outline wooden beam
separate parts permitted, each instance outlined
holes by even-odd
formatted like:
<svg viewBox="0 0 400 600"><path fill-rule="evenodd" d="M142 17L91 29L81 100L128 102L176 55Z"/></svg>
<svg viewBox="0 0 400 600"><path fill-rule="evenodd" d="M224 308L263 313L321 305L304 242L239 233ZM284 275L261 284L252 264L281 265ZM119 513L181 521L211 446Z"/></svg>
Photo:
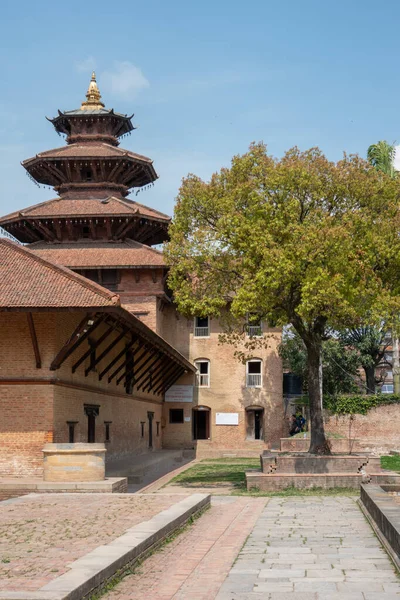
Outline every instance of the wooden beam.
<svg viewBox="0 0 400 600"><path fill-rule="evenodd" d="M185 369L182 368L181 371L176 374L166 385L162 390L164 394L175 382L176 381L184 374L185 370Z"/></svg>
<svg viewBox="0 0 400 600"><path fill-rule="evenodd" d="M127 359L122 363L120 364L108 378L108 383L110 383L115 376L126 366L127 362L129 362L129 359ZM137 349L137 350L143 347L147 347L145 345L141 345L139 340L139 345ZM126 350L126 348L124 351L125 354Z"/></svg>
<svg viewBox="0 0 400 600"><path fill-rule="evenodd" d="M176 368L176 364L169 356L165 357L170 361L169 365L164 372L160 373L160 375L154 380L153 384L153 388L155 389L160 385L161 381L165 381L168 376L172 373L172 370Z"/></svg>
<svg viewBox="0 0 400 600"><path fill-rule="evenodd" d="M161 383L160 382L156 388L155 386L153 390L155 394L161 391L167 383L171 377L173 377L178 370L182 368L181 365L176 365L178 364L174 363L174 368L171 370L169 370L169 374L165 377Z"/></svg>
<svg viewBox="0 0 400 600"><path fill-rule="evenodd" d="M24 223L21 228L23 232L29 236L33 242L42 240L42 237L37 234L37 233L31 226L29 227Z"/></svg>
<svg viewBox="0 0 400 600"><path fill-rule="evenodd" d="M85 377L87 376L93 366L94 369L100 361L123 339L128 332L129 330L125 328L123 330L117 338L113 340L101 354L94 360L92 365L88 367L85 371Z"/></svg>
<svg viewBox="0 0 400 600"><path fill-rule="evenodd" d="M150 361L150 365L149 361L145 361L142 366L142 371L144 367L146 367L146 371L145 369L138 378L135 378L135 384L138 390L139 389L141 388L143 384L139 385L138 385L143 379L144 377L146 381L149 374L149 369L150 369L159 361L163 354L161 351L158 351L156 356L155 356L154 360Z"/></svg>
<svg viewBox="0 0 400 600"><path fill-rule="evenodd" d="M131 217L120 226L117 230L114 235L114 238L117 239L121 238L130 230L136 219L135 217Z"/></svg>
<svg viewBox="0 0 400 600"><path fill-rule="evenodd" d="M37 220L33 221L33 223L36 228L44 233L48 237L50 241L54 241L55 237L55 234L45 225Z"/></svg>
<svg viewBox="0 0 400 600"><path fill-rule="evenodd" d="M149 351L147 344L142 345L143 350L138 359L136 358L135 360L135 353L133 354L133 358L136 368L137 364L137 363L141 361L143 357L147 355ZM116 382L117 385L125 378L128 372L128 369L126 369L122 376L119 377ZM119 371L123 368L127 366L130 361L130 358L127 358L125 362L120 366ZM143 363L142 364L139 369L139 371L141 370L143 366L147 363L149 359ZM154 357L155 351L153 351L150 355L150 359ZM139 347L136 349L138 350L141 348Z"/></svg>
<svg viewBox="0 0 400 600"><path fill-rule="evenodd" d="M105 219L107 234L108 239L111 240L112 238L112 233L111 222L110 218L106 218L108 219Z"/></svg>
<svg viewBox="0 0 400 600"><path fill-rule="evenodd" d="M79 324L72 333L70 337L59 351L53 360L50 366L50 370L58 370L63 363L80 345L103 321L106 315L102 315L95 320L92 325L89 325L88 321L93 321L93 318L89 313Z"/></svg>
<svg viewBox="0 0 400 600"><path fill-rule="evenodd" d="M54 220L54 225L56 233L57 238L60 242L62 239L62 234L60 224L58 219L56 217Z"/></svg>
<svg viewBox="0 0 400 600"><path fill-rule="evenodd" d="M95 240L96 238L96 234L95 225L92 218L91 220L90 218L89 222L89 226L92 239Z"/></svg>
<svg viewBox="0 0 400 600"><path fill-rule="evenodd" d="M68 183L67 177L55 166L48 162L45 162L46 166L52 174L56 177L56 181L57 185L64 183Z"/></svg>
<svg viewBox="0 0 400 600"><path fill-rule="evenodd" d="M35 327L33 319L32 313L27 313L27 317L30 334L36 362L36 368L40 369L42 365L41 364L41 360L38 343Z"/></svg>
<svg viewBox="0 0 400 600"><path fill-rule="evenodd" d="M147 389L151 390L154 386L157 380L163 375L165 367L169 364L169 356L164 355L161 360L160 364L156 368L149 376L149 382L145 385L144 381L141 387L144 392Z"/></svg>
<svg viewBox="0 0 400 600"><path fill-rule="evenodd" d="M105 368L99 375L99 381L103 378L106 373L119 361L126 352L127 350L131 349L138 339L137 337L134 337L126 346Z"/></svg>
<svg viewBox="0 0 400 600"><path fill-rule="evenodd" d="M156 393L159 391L163 393L183 374L184 370L184 368L179 365L177 367L172 373L168 379L162 385L157 388L158 389L153 392Z"/></svg>
<svg viewBox="0 0 400 600"><path fill-rule="evenodd" d="M78 367L82 364L99 345L116 329L117 323L113 323L97 340L93 340L93 343L91 343L89 349L76 361L72 367L72 373L74 373Z"/></svg>

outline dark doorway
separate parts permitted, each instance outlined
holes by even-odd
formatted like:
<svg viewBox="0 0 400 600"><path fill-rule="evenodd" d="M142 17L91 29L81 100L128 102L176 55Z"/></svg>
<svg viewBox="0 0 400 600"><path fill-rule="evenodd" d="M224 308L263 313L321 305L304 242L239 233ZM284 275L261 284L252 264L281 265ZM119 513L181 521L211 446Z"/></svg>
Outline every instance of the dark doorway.
<svg viewBox="0 0 400 600"><path fill-rule="evenodd" d="M193 440L204 440L210 438L210 409L203 409L193 409Z"/></svg>
<svg viewBox="0 0 400 600"><path fill-rule="evenodd" d="M246 410L247 432L246 439L251 440L262 440L264 437L263 426L263 422L264 410L260 408L251 408Z"/></svg>
<svg viewBox="0 0 400 600"><path fill-rule="evenodd" d="M95 420L99 413L99 405L84 405L84 411L88 418L88 438L87 436L88 443L95 443Z"/></svg>
<svg viewBox="0 0 400 600"><path fill-rule="evenodd" d="M153 424L154 412L148 412L147 414L148 418L149 432L149 439L148 441L149 449L152 449L153 447Z"/></svg>

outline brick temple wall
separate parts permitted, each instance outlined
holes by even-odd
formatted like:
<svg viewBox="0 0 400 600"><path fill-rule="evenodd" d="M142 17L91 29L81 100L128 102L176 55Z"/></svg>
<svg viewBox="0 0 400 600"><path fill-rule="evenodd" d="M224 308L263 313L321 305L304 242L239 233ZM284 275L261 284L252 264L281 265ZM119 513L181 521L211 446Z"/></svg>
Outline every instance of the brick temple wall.
<svg viewBox="0 0 400 600"><path fill-rule="evenodd" d="M96 404L99 408L99 415L96 419L96 442L105 442L105 421L110 421L110 442L107 442L108 460L148 451L148 412L154 412L153 427L153 449L161 448L161 398L148 393L136 392L132 395L125 394L122 382L118 387L114 381L109 384L106 376L102 381L98 381L98 372L106 363L100 362L96 372L90 372L86 378L84 372L88 364L88 359L72 374L71 367L88 347L87 342L56 371L49 371L51 361L83 317L84 313L43 313L33 313L34 321L42 363L42 367L37 370L29 332L26 313L0 313L0 416L0 476L21 477L42 475L42 448L46 442L68 442L68 421L76 421L76 441L87 442L87 417L84 411L84 404ZM122 349L122 345L117 345L105 360L109 360ZM106 326L100 326L93 336L98 338ZM97 348L99 353L110 343L109 339ZM141 422L145 422L143 438ZM158 437L156 422L160 423Z"/></svg>

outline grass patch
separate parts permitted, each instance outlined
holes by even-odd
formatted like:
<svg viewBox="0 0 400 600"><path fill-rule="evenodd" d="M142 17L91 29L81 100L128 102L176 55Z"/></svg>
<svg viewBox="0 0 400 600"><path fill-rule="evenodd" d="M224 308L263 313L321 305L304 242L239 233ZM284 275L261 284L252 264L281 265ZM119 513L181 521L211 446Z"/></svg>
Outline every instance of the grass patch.
<svg viewBox="0 0 400 600"><path fill-rule="evenodd" d="M392 456L382 456L381 459L381 465L383 469L386 469L394 471L400 472L400 455L394 455Z"/></svg>
<svg viewBox="0 0 400 600"><path fill-rule="evenodd" d="M231 459L206 459L174 477L168 484L178 484L187 487L206 487L221 486L229 484L239 489L245 488L245 470L260 469L260 459L244 458L245 459L234 458Z"/></svg>
<svg viewBox="0 0 400 600"><path fill-rule="evenodd" d="M316 487L308 489L300 489L293 487L289 487L278 491L259 491L255 490L247 491L246 489L231 493L234 495L241 495L255 497L281 497L316 496L359 496L360 492L359 489L353 488L326 488Z"/></svg>

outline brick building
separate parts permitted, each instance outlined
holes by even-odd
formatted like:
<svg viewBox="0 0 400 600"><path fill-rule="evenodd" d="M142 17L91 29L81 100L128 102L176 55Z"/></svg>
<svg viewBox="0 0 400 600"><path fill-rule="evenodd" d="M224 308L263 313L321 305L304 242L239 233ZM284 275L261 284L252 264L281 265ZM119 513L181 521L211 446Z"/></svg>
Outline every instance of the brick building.
<svg viewBox="0 0 400 600"><path fill-rule="evenodd" d="M81 284L83 280L117 299L125 316L129 314L136 324L152 332L154 347L164 342L184 370L175 372L161 353L157 360L146 367L147 395L154 393L161 377L164 383L157 406L152 408L159 428L153 447L194 448L202 455L231 451L256 453L263 448L277 442L284 430L282 394L282 369L277 350L281 335L279 329L270 329L263 323L252 324L246 331L251 335L269 334L269 345L244 365L236 361L232 347L218 345L219 322L206 318L187 319L178 314L166 286L167 267L162 252L152 247L168 240L169 216L127 198L130 190L153 184L157 176L150 158L119 148L119 138L134 129L130 117L105 108L93 73L86 98L79 109L59 113L51 122L58 133L67 136L65 146L40 153L22 163L28 173L36 182L52 186L58 194L57 198L15 212L0 219L0 226L29 248L29 256L33 255L49 264L62 265L75 272ZM110 455L145 451L148 446L148 397L138 399L137 347L131 346L114 366L125 365L110 384L118 388L111 393L122 396L113 405L113 419L102 406L101 414L111 421L116 447L110 446ZM82 386L103 386L106 360L99 358L104 350L102 331L100 327L86 344L96 345L96 359L88 346L79 365L66 361L63 367L73 379L80 378ZM86 442L80 406L83 397L82 388L73 392L56 386L60 402L59 425L52 428L56 441L68 441L69 431L65 424L77 421L76 436ZM52 314L39 313L37 327L58 329L58 319L64 325L71 315L58 315L56 302ZM134 422L130 445L123 446L123 437ZM2 367L0 385L11 376L6 367ZM107 387L102 391L104 404L109 401ZM105 428L95 441L103 441L107 435ZM193 377L194 364L198 374ZM22 372L12 375L21 378Z"/></svg>

